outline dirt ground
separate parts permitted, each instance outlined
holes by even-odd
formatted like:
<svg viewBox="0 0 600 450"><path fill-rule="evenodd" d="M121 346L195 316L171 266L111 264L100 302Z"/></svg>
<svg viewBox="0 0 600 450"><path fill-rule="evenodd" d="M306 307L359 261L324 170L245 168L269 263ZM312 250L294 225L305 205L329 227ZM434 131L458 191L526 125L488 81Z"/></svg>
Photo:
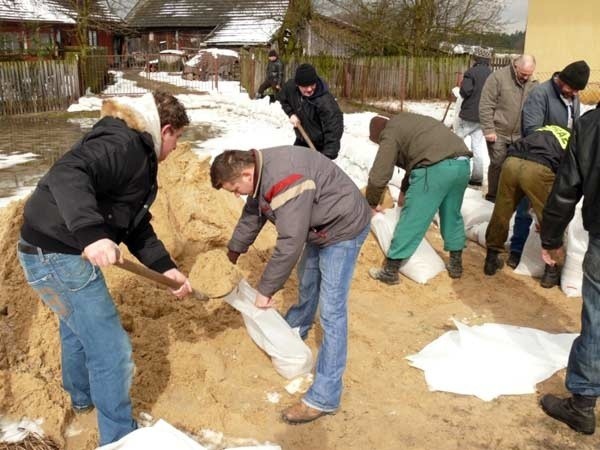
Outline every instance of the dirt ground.
<svg viewBox="0 0 600 450"><path fill-rule="evenodd" d="M405 356L413 354L452 327L451 317L472 324L492 322L534 327L553 332L578 332L581 299L568 299L556 288L544 291L534 279L515 275L507 268L491 279L482 273L484 250L470 242L465 252L465 272L461 280L452 280L444 272L424 287L406 279L398 286L386 287L368 278L367 268L381 264L382 253L371 235L361 251L349 299L350 322L349 353L342 407L338 413L303 426L288 426L279 419L279 411L299 398L284 391L286 381L275 372L268 357L249 339L239 313L219 299L202 302L194 299L176 300L170 293L116 267L104 272L133 344L136 369L132 392L136 416L143 412L164 420L199 437L203 428L223 432L226 437L220 445L270 441L286 449L591 449L600 447L600 436L581 436L545 416L537 405L538 395L508 396L487 403L473 397L428 391L422 371L409 366ZM75 417L61 387L57 320L26 285L14 253L23 206L21 201L5 209L0 217L0 257L5 262L0 269L0 416L44 418L43 430L68 450L92 450L98 441L94 412ZM159 174L161 190L153 210L154 226L184 271L190 271L199 255L215 270L195 270L194 285L199 291L214 288L229 269L218 270L229 237L240 213L242 203L229 193L210 189L207 161L199 161L184 144L162 165ZM256 283L276 239L273 228L267 227L248 253L240 258L238 268L251 283ZM295 300L297 281L294 275L276 297L278 309L283 313ZM564 370L538 386L539 392L564 393ZM428 231L429 240L439 253L443 247L437 229ZM317 325L306 342L316 352L321 334ZM270 393L281 394L278 404L267 400Z"/></svg>

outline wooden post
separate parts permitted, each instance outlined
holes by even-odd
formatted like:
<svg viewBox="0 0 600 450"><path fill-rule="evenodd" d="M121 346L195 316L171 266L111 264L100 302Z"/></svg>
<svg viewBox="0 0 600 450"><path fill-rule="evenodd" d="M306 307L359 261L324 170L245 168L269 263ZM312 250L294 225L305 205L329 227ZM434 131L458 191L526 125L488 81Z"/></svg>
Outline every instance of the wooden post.
<svg viewBox="0 0 600 450"><path fill-rule="evenodd" d="M400 110L402 113L403 109L403 105L406 94L405 77L405 72L404 68L400 68Z"/></svg>

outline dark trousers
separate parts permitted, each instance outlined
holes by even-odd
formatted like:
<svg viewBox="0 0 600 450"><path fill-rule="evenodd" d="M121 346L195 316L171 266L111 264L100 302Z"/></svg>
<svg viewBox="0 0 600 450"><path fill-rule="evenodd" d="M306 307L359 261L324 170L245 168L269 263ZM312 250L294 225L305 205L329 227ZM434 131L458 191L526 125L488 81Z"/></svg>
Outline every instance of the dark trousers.
<svg viewBox="0 0 600 450"><path fill-rule="evenodd" d="M262 82L262 83L259 87L257 93L261 98L264 94L265 90L269 89L270 87L275 95L278 93L279 89L276 88L277 84L275 81L266 80Z"/></svg>
<svg viewBox="0 0 600 450"><path fill-rule="evenodd" d="M497 195L499 180L503 164L506 158L507 150L510 143L505 139L498 137L495 142L487 142L488 152L490 160L490 164L488 168L488 191L486 197L489 200L494 201Z"/></svg>
<svg viewBox="0 0 600 450"><path fill-rule="evenodd" d="M539 222L541 223L544 205L551 190L555 177L554 172L548 167L538 163L514 157L508 157L504 163L500 177L496 199L492 216L486 232L486 248L500 252L504 251L504 244L508 236L510 219L520 201L526 196L529 200Z"/></svg>

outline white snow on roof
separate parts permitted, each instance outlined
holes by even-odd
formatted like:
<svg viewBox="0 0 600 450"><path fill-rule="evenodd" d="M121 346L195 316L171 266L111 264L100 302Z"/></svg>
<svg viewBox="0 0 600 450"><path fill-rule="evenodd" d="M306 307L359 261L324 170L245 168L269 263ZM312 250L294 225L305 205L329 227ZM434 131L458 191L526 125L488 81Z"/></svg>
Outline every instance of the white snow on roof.
<svg viewBox="0 0 600 450"><path fill-rule="evenodd" d="M168 54L181 55L185 55L185 52L182 50L171 49L167 49L167 50L160 51L161 54Z"/></svg>
<svg viewBox="0 0 600 450"><path fill-rule="evenodd" d="M75 20L67 9L51 1L31 0L0 0L0 19L26 21L56 22L74 24Z"/></svg>
<svg viewBox="0 0 600 450"><path fill-rule="evenodd" d="M218 27L206 41L207 44L227 45L262 44L269 42L282 24L282 20L273 18L234 17L232 17L224 24Z"/></svg>

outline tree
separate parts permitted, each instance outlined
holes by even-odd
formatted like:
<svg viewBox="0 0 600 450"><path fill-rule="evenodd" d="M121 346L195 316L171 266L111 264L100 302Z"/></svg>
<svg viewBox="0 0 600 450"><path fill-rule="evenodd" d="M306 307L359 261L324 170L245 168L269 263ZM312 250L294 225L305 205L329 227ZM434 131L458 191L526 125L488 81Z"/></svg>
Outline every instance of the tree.
<svg viewBox="0 0 600 450"><path fill-rule="evenodd" d="M452 40L455 36L486 31L497 31L503 24L500 17L505 5L505 0L321 0L329 3L335 7L340 18L356 26L360 31L361 37L359 51L363 53L383 55L388 54L400 54L421 55L428 54L438 49L440 42Z"/></svg>

